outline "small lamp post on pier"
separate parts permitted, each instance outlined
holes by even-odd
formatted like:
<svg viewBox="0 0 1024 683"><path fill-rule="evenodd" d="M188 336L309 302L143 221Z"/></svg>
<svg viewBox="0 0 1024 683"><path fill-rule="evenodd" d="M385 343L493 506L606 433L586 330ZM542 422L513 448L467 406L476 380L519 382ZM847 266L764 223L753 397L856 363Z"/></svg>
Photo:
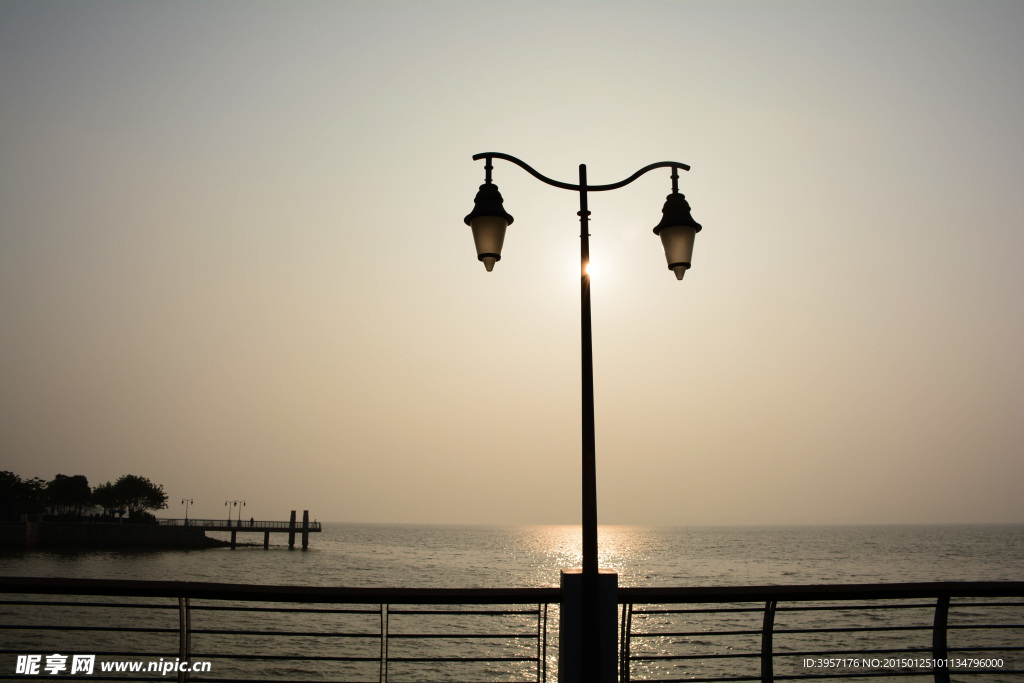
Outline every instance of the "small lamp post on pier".
<svg viewBox="0 0 1024 683"><path fill-rule="evenodd" d="M193 499L189 498L183 498L181 502L185 507L185 516L184 525L188 527L188 510L190 506L194 503Z"/></svg>
<svg viewBox="0 0 1024 683"><path fill-rule="evenodd" d="M643 167L621 182L604 185L588 185L586 165L579 165L579 184L556 181L544 176L517 158L501 153L481 153L473 156L473 161L485 159L485 183L479 187L473 210L463 221L471 227L478 257L489 273L500 259L506 229L514 220L504 209L502 196L492 181L492 159L502 159L515 164L546 184L579 193L580 204L581 276L582 433L582 572L562 572L562 603L560 635L559 678L562 683L613 683L617 678L615 641L617 575L612 572L600 572L598 565L598 527L597 523L593 364L589 268L588 193L617 189L629 184L648 172L660 168L671 168L672 191L662 209L662 219L653 230L661 239L669 269L681 280L690 267L695 235L703 228L690 216L690 207L678 188L678 169L689 170L689 166L678 162L659 162Z"/></svg>
<svg viewBox="0 0 1024 683"><path fill-rule="evenodd" d="M238 507L238 525L240 528L241 524L240 521L242 508L246 505L246 501L242 500L235 500L231 501L225 501L226 506ZM231 515L231 507L229 507L229 516L228 521L230 527Z"/></svg>

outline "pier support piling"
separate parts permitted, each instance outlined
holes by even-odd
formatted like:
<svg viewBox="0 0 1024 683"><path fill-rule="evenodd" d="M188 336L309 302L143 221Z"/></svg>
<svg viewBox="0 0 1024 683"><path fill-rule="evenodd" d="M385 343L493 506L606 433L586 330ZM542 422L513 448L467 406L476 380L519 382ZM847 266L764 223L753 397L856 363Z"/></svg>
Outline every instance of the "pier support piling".
<svg viewBox="0 0 1024 683"><path fill-rule="evenodd" d="M288 544L290 549L294 549L295 539L296 517L296 511L292 510L290 514Z"/></svg>
<svg viewBox="0 0 1024 683"><path fill-rule="evenodd" d="M233 530L231 532L230 548L235 549L236 547L236 537L237 531Z"/></svg>
<svg viewBox="0 0 1024 683"><path fill-rule="evenodd" d="M269 548L269 542L270 532L265 530L264 535L264 542L263 546L265 550Z"/></svg>
<svg viewBox="0 0 1024 683"><path fill-rule="evenodd" d="M302 547L304 550L308 549L309 529L309 514L308 510L303 510L302 529Z"/></svg>

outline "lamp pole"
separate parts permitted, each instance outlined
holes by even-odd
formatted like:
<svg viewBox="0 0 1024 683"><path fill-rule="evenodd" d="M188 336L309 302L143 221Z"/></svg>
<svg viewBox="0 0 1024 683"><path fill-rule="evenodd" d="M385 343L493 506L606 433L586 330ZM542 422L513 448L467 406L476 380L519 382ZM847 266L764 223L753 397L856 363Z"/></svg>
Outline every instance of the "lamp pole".
<svg viewBox="0 0 1024 683"><path fill-rule="evenodd" d="M194 500L189 498L185 499L183 498L181 502L185 507L185 526L189 525L188 524L188 508L193 504Z"/></svg>
<svg viewBox="0 0 1024 683"><path fill-rule="evenodd" d="M502 159L516 164L546 184L579 193L581 281L582 456L582 618L580 674L587 683L600 681L599 665L602 659L598 606L598 534L596 488L596 459L593 360L589 260L589 227L588 192L614 190L629 184L649 171L660 168L671 168L672 190L662 210L664 218L653 230L662 240L669 267L680 281L690 264L695 234L702 229L692 218L684 196L678 193L678 169L689 170L689 166L678 162L659 162L645 166L623 181L605 185L588 185L586 164L579 164L579 183L575 185L554 180L541 174L519 159L503 153L481 153L473 156L473 161L485 159L485 180L476 197L474 209L463 221L472 228L479 258L489 272L500 258L506 228L514 219L504 210L503 200L492 180L492 158Z"/></svg>
<svg viewBox="0 0 1024 683"><path fill-rule="evenodd" d="M229 527L231 526L230 523L231 507L238 507L238 525L240 528L240 518L242 507L246 506L246 501L242 500L235 500L231 501L225 501L225 505L229 507Z"/></svg>

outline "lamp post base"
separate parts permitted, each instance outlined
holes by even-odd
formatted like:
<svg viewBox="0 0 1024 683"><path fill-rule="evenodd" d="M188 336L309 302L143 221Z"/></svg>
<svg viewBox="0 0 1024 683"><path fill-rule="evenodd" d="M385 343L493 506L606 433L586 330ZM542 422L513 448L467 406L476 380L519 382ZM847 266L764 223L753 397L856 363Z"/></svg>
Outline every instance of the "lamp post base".
<svg viewBox="0 0 1024 683"><path fill-rule="evenodd" d="M561 601L559 625L559 642L558 677L559 683L583 683L584 679L582 668L584 657L595 657L594 647L585 643L583 626L584 614L584 577L581 569L568 569L561 572ZM595 683L616 683L618 675L617 626L617 573L611 570L598 569L598 619L597 630L600 647L599 661L595 662L598 674Z"/></svg>

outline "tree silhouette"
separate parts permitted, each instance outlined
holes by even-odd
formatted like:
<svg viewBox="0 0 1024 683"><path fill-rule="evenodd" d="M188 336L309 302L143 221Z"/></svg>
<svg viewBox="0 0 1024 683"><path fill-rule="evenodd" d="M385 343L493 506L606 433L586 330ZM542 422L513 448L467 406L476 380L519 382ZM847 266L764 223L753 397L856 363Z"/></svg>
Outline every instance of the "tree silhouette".
<svg viewBox="0 0 1024 683"><path fill-rule="evenodd" d="M81 515L90 506L102 507L105 515L128 513L131 518L142 518L155 519L146 511L166 508L168 497L162 486L155 484L146 477L135 475L123 475L114 483L107 482L91 489L84 474L70 476L58 474L49 482L36 478L24 480L12 472L0 470L0 520L16 520L19 514L43 512L47 507L53 516Z"/></svg>
<svg viewBox="0 0 1024 683"><path fill-rule="evenodd" d="M164 491L162 485L153 484L148 478L135 475L122 475L112 487L112 497L118 508L126 509L130 517L138 517L147 510L155 510L167 508L167 495Z"/></svg>
<svg viewBox="0 0 1024 683"><path fill-rule="evenodd" d="M91 493L87 478L83 475L68 476L61 474L57 474L54 479L46 484L46 499L52 514L59 516L68 515L81 515L84 508L89 505Z"/></svg>
<svg viewBox="0 0 1024 683"><path fill-rule="evenodd" d="M42 479L36 478L23 480L17 475L9 471L0 471L0 519L13 519L22 512L31 514L43 511L45 495L44 491L46 484Z"/></svg>
<svg viewBox="0 0 1024 683"><path fill-rule="evenodd" d="M92 504L102 508L104 516L125 512L119 501L113 484L109 481L94 488L92 492Z"/></svg>

